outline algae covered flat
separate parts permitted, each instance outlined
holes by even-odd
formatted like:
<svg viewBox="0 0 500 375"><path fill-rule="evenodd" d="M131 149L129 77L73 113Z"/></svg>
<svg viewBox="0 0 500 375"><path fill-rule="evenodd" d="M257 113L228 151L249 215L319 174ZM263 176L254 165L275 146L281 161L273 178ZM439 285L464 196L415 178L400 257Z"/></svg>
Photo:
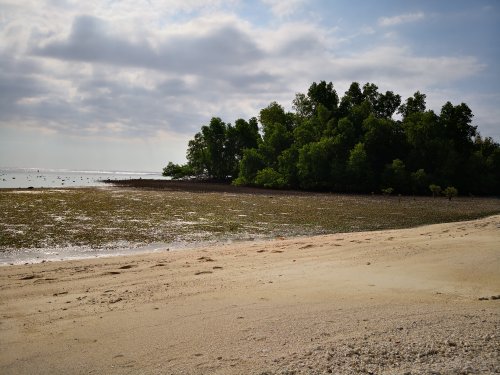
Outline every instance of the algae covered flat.
<svg viewBox="0 0 500 375"><path fill-rule="evenodd" d="M500 212L500 200L491 198L460 198L452 201L420 197L391 197L364 195L315 194L298 194L260 190L256 193L249 191L212 192L156 190L115 188L88 188L82 189L0 190L0 251L28 248L61 248L71 246L83 246L95 249L104 248L139 247L154 243L170 245L195 244L217 241L249 240L263 238L283 237L410 227L426 224L474 219Z"/></svg>

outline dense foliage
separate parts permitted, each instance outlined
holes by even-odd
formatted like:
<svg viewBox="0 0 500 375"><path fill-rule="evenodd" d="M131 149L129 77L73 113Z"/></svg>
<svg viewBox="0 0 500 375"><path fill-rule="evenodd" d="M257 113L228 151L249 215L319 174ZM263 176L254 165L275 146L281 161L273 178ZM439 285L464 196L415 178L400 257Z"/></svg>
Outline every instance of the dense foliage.
<svg viewBox="0 0 500 375"><path fill-rule="evenodd" d="M239 119L233 125L224 123L220 118L214 118L189 142L186 165L167 164L163 174L175 178L197 177L228 181L240 185L345 192L387 192L421 194L441 194L441 187L454 187L445 194L451 199L458 191L463 194L498 194L500 190L500 145L489 138L482 138L472 124L473 114L466 104L453 105L449 102L443 105L439 114L426 109L426 95L418 92L402 103L400 96L390 91L381 94L375 84L367 83L362 87L355 81L340 99L332 84L322 81L312 84L306 94L298 93L293 102L294 112L286 112L280 104L273 102L260 111L259 118ZM397 112L399 120L392 118Z"/></svg>

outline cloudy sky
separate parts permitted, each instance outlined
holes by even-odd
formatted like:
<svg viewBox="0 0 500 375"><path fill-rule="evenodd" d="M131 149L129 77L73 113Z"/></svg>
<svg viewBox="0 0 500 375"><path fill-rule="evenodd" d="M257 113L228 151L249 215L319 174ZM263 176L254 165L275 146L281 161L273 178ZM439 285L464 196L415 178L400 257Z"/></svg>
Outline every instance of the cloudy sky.
<svg viewBox="0 0 500 375"><path fill-rule="evenodd" d="M500 31L500 2L496 0L424 0L416 1L386 0L224 0L0 0L0 167L23 167L159 171L169 161L184 162L187 142L214 115L228 122L257 115L259 110L275 99L289 110L296 92L305 92L313 81L331 81L341 96L352 81L376 83L381 91L392 90L405 98L419 90L427 95L428 107L438 111L448 99L454 104L465 102L472 108L480 133L500 141L500 50L498 46Z"/></svg>

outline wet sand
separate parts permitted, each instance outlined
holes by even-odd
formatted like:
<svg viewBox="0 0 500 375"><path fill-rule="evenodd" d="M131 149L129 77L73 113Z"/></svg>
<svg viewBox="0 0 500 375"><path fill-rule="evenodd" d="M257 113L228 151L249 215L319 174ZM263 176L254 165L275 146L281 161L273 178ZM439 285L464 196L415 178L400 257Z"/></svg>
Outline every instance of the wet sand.
<svg viewBox="0 0 500 375"><path fill-rule="evenodd" d="M225 374L420 373L494 373L500 370L500 215L474 221L426 226L411 229L342 234L229 245L186 251L174 251L135 256L0 267L0 374Z"/></svg>

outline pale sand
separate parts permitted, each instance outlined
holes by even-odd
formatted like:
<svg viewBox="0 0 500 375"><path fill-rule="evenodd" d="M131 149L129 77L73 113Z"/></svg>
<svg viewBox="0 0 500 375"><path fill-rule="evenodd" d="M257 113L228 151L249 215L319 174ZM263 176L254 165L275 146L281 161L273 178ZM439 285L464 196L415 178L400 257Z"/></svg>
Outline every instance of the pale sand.
<svg viewBox="0 0 500 375"><path fill-rule="evenodd" d="M500 300L490 298L500 294L500 215L475 221L427 226L413 229L343 234L223 246L186 251L166 252L138 256L0 267L0 374L271 374L362 373L493 373L500 370Z"/></svg>

